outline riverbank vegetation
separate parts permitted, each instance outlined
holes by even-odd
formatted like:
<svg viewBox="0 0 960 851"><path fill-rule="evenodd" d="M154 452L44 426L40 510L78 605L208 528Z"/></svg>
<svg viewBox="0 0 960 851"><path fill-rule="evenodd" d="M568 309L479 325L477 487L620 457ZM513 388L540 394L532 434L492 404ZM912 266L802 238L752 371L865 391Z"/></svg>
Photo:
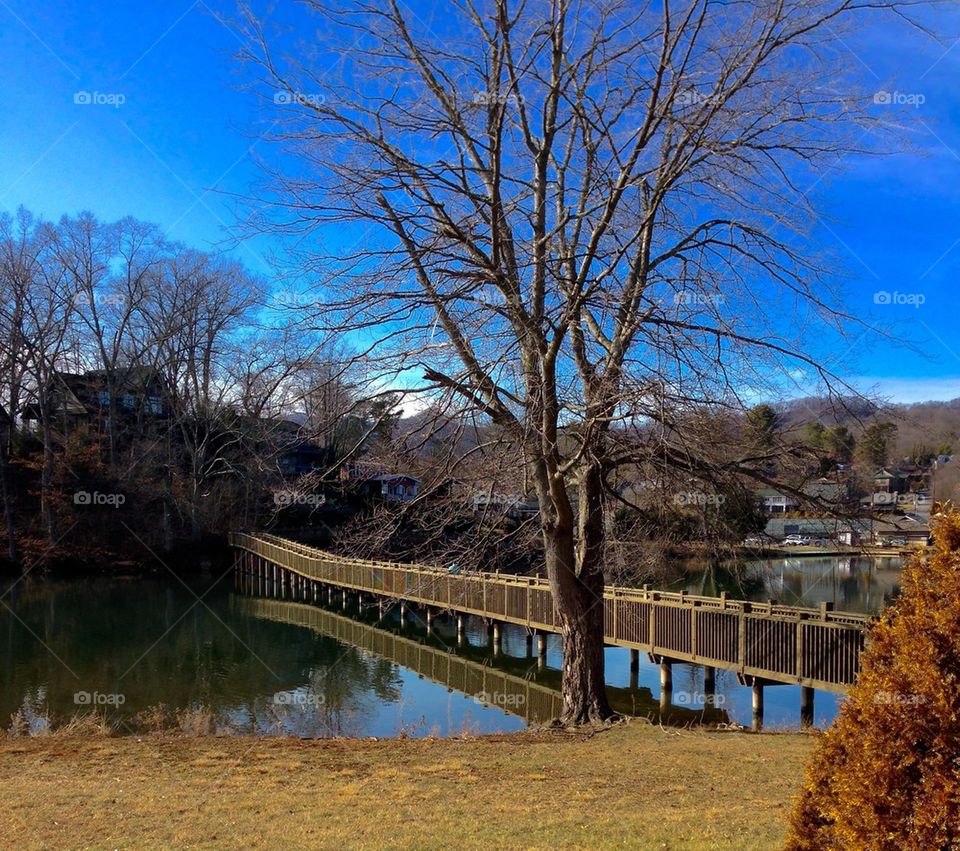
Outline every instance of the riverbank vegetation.
<svg viewBox="0 0 960 851"><path fill-rule="evenodd" d="M380 741L266 739L154 736L112 738L65 733L39 738L0 738L0 780L6 797L0 827L8 845L22 847L159 847L262 848L283 847L418 848L445 846L464 848L572 848L769 849L782 845L790 799L797 790L813 739L802 734L751 734L670 730L634 723L591 734L540 732L478 738Z"/></svg>
<svg viewBox="0 0 960 851"><path fill-rule="evenodd" d="M934 524L935 547L911 559L903 568L901 592L872 628L858 679L842 705L839 716L818 745L801 799L793 815L790 848L816 851L837 848L955 848L960 840L960 772L957 767L960 744L960 690L957 673L960 656L960 515L952 511Z"/></svg>

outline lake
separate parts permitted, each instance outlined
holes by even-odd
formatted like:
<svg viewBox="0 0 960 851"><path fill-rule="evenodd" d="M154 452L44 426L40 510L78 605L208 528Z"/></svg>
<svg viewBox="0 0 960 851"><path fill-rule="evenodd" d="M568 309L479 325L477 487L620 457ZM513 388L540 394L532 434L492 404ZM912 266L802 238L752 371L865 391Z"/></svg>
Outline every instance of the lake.
<svg viewBox="0 0 960 851"><path fill-rule="evenodd" d="M495 654L485 625L473 618L459 644L452 619L436 617L430 630L413 610L402 622L396 606L382 617L376 606L343 608L254 598L235 591L231 572L222 577L87 578L68 581L8 581L1 586L0 629L4 660L0 675L0 719L5 727L14 713L35 730L95 707L122 730L142 730L149 715L165 714L187 724L194 713L211 719L214 731L264 735L381 737L474 734L515 731L554 716L559 705L560 638L549 636L545 666L539 662L522 629L506 625L499 654ZM815 606L829 600L838 608L872 613L896 593L899 574L895 560L793 558L726 566L681 582L693 594L726 590L733 597ZM606 657L611 703L620 711L680 725L699 722L751 724L751 694L731 672L717 670L715 707L704 712L703 672L697 665L674 665L672 705L659 706L659 668L641 656L640 670L631 674L628 650L608 647ZM767 688L765 728L799 726L799 687ZM815 723L826 725L836 713L838 696L817 692Z"/></svg>

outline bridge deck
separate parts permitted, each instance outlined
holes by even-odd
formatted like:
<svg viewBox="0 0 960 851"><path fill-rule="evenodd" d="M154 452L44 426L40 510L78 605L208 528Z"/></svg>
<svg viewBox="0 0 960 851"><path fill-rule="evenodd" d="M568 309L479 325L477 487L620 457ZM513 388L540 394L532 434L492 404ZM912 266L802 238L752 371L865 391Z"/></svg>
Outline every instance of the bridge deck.
<svg viewBox="0 0 960 851"><path fill-rule="evenodd" d="M659 591L608 586L603 596L607 644L643 651L673 661L688 662L735 671L741 676L764 681L793 684L842 693L855 681L869 616L833 611L823 605L820 610ZM560 629L548 583L540 578L489 573L454 575L437 568L343 558L300 543L267 534L233 533L230 540L250 570L279 571L329 585L522 626L537 631L558 633Z"/></svg>

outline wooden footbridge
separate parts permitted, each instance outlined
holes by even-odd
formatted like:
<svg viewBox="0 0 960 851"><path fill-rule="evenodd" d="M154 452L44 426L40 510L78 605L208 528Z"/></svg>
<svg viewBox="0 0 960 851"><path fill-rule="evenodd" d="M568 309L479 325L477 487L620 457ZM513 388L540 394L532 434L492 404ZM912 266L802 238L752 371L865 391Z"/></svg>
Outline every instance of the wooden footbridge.
<svg viewBox="0 0 960 851"><path fill-rule="evenodd" d="M754 726L762 724L764 685L789 684L801 686L801 719L805 723L812 721L814 688L843 694L855 681L869 616L835 611L826 603L815 609L751 602L651 590L608 586L603 596L607 644L631 649L633 667L638 665L641 650L661 666L661 691L668 693L672 690L671 663L686 662L704 666L705 693L712 693L716 667L736 672L742 683L753 686ZM545 654L545 634L560 632L548 583L541 578L484 573L455 574L432 567L349 559L270 534L233 533L229 542L237 551L237 569L270 596L316 602L333 588L344 594L360 594L424 607L428 624L435 612L449 612L457 618L458 634L464 630L464 616L478 616L491 625L495 653L499 646L501 624L517 624L538 637L538 653Z"/></svg>

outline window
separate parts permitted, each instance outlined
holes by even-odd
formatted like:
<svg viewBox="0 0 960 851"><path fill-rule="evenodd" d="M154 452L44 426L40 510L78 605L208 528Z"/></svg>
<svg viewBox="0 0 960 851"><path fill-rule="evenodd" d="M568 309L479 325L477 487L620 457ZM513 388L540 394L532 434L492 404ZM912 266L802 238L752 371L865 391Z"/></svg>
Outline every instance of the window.
<svg viewBox="0 0 960 851"><path fill-rule="evenodd" d="M133 395L129 393L125 393L123 397L123 407L128 410L132 410L134 408L135 400Z"/></svg>
<svg viewBox="0 0 960 851"><path fill-rule="evenodd" d="M98 401L100 406L106 407L110 405L111 396L109 390L100 390L98 393Z"/></svg>
<svg viewBox="0 0 960 851"><path fill-rule="evenodd" d="M150 395L147 400L147 410L153 414L162 414L163 410L162 402L159 396L154 395Z"/></svg>

